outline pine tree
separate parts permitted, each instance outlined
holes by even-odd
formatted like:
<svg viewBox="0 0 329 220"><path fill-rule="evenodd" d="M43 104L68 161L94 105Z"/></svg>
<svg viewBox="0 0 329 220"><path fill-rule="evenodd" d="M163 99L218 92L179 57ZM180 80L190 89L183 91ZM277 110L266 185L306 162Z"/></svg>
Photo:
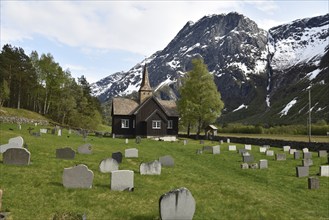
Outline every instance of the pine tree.
<svg viewBox="0 0 329 220"><path fill-rule="evenodd" d="M209 73L206 65L202 59L193 59L192 61L193 69L187 73L185 78L183 79L182 86L180 89L181 98L178 103L178 109L180 113L182 123L188 127L188 136L190 126L197 126L197 135L198 137L202 129L208 125L216 121L216 120L220 115L224 105L221 99L221 95L217 89L216 84L215 86L213 75Z"/></svg>

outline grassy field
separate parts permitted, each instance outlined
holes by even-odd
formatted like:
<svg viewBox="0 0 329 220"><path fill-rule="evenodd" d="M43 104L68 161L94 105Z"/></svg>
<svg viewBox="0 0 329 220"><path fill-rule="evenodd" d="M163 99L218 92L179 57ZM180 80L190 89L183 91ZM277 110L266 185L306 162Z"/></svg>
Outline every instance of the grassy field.
<svg viewBox="0 0 329 220"><path fill-rule="evenodd" d="M221 145L221 155L214 155L207 153L198 156L194 151L203 147L196 141L190 139L185 147L182 141L173 143L155 141L143 139L140 144L136 144L133 139L129 140L129 144L125 144L123 139L101 138L88 135L87 142L93 145L93 155L87 155L77 154L75 160L61 160L55 158L55 149L70 146L75 150L84 143L83 137L73 134L68 137L67 131L60 137L49 134L44 134L40 137L30 136L27 131L28 125L23 125L21 131L17 130L15 125L1 124L0 144L6 144L8 139L19 135L23 137L31 154L31 164L27 166L16 166L4 165L2 155L0 157L0 188L4 190L2 211L10 212L8 219L51 219L55 216L65 216L86 214L88 220L127 219L159 219L159 210L158 203L161 195L175 188L185 187L190 190L196 201L196 211L193 219L307 219L329 219L329 177L319 177L320 183L320 190L308 190L307 185L307 177L297 178L295 172L295 167L302 164L302 160L294 160L292 155L287 155L287 161L275 161L273 157L268 157L258 152L258 147L254 146L252 152L256 161L260 159L269 159L269 169L245 170L240 169L241 156L235 152L229 152L227 144ZM135 188L134 192L118 192L110 190L110 174L104 174L100 172L98 167L101 160L111 156L112 152L119 151L123 153L126 148L139 148L139 159L124 159L119 168L133 170L135 174L134 180ZM78 164L86 164L94 173L93 189L65 189L62 184L62 177L63 169ZM139 166L141 162L149 162L165 155L172 155L175 160L175 166L171 168L163 167L161 176L143 176L139 174ZM310 169L310 176L318 176L319 166L326 163L326 158L318 158L317 153L313 152L313 165ZM275 152L282 152L282 148L273 148ZM206 141L205 145L217 145ZM236 144L238 149L244 147L240 144ZM42 127L34 127L35 131Z"/></svg>

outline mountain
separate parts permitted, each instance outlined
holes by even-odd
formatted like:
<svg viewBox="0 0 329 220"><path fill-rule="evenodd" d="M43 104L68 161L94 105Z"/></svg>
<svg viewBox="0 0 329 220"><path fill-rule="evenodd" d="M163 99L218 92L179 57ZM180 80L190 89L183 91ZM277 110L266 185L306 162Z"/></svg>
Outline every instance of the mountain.
<svg viewBox="0 0 329 220"><path fill-rule="evenodd" d="M162 50L155 53L147 59L137 64L127 72L115 73L93 84L92 89L95 95L103 102L115 96L121 96L128 95L139 89L143 65L147 63L151 86L155 88L156 94L164 99L179 99L178 91L181 77L191 69L191 59L198 57L202 57L207 65L210 73L214 75L215 82L225 104L225 108L219 121L223 123L236 122L276 124L295 123L305 123L308 110L308 91L311 87L312 107L312 113L314 120L327 119L329 114L328 99L329 95L328 86L328 72L329 14L322 16L297 20L290 23L274 27L267 31L260 29L254 21L238 13L230 13L218 15L206 16L195 23L188 21L172 41Z"/></svg>

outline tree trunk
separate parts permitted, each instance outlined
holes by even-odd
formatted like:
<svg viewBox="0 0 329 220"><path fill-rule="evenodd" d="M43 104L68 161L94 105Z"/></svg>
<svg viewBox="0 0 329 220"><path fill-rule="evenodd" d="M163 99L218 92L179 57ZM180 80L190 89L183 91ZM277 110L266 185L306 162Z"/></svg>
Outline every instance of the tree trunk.
<svg viewBox="0 0 329 220"><path fill-rule="evenodd" d="M190 137L190 129L191 125L192 124L188 123L187 132L187 136Z"/></svg>

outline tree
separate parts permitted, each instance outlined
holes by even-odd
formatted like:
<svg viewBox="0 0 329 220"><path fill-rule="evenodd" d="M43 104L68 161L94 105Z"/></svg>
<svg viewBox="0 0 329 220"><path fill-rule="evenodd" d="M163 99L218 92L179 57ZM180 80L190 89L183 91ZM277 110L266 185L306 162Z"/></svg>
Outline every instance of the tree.
<svg viewBox="0 0 329 220"><path fill-rule="evenodd" d="M201 129L205 128L208 124L213 123L220 115L224 105L221 99L221 95L217 89L216 85L215 85L213 76L209 72L206 65L202 59L193 59L192 61L193 69L187 73L185 77L182 81L182 85L180 89L180 94L181 98L178 102L178 108L181 118L182 124L188 126L188 136L190 126L197 126L197 138L202 130Z"/></svg>

